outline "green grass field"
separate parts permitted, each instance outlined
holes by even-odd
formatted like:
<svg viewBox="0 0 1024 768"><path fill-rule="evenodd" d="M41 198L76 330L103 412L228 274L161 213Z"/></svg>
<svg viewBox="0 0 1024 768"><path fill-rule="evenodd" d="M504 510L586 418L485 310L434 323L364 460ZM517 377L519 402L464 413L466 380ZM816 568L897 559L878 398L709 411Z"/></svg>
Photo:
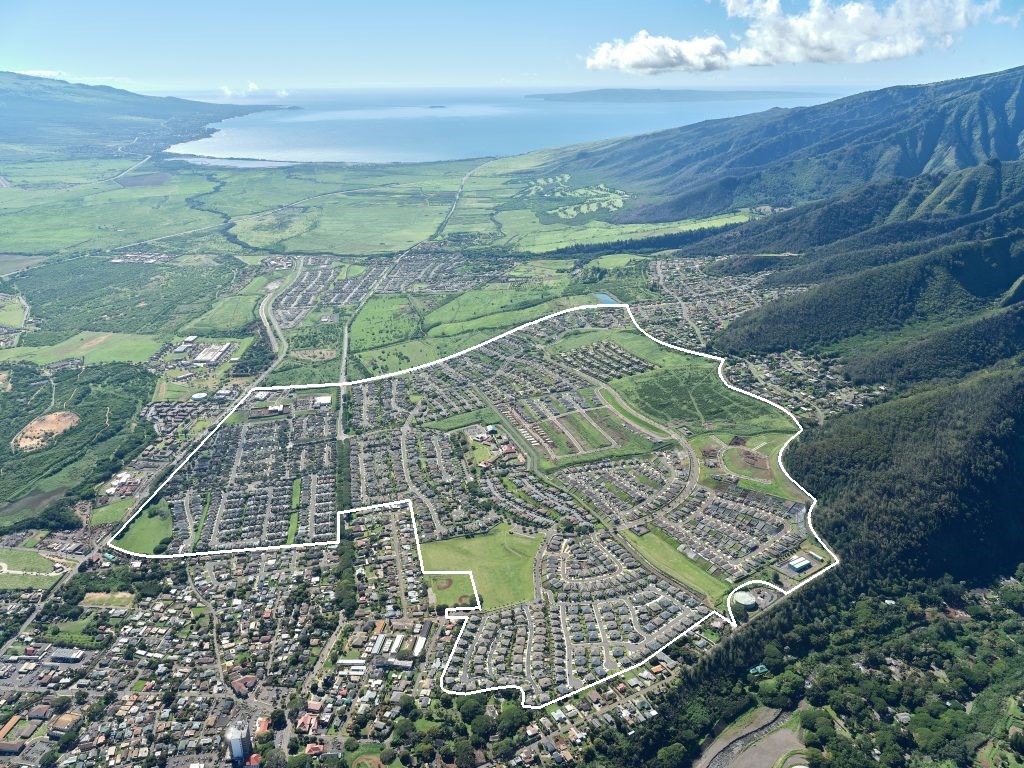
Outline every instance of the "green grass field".
<svg viewBox="0 0 1024 768"><path fill-rule="evenodd" d="M50 574L54 569L52 561L34 551L29 550L0 547L0 562L6 565L7 569L42 574Z"/></svg>
<svg viewBox="0 0 1024 768"><path fill-rule="evenodd" d="M156 547L164 539L171 536L172 532L171 518L165 502L161 502L142 511L116 541L117 545L129 551L147 554L153 554Z"/></svg>
<svg viewBox="0 0 1024 768"><path fill-rule="evenodd" d="M509 311L534 307L552 299L560 298L568 282L568 278L560 277L556 280L550 280L538 285L518 286L503 284L489 285L454 295L446 302L425 316L425 325L429 330L438 325L453 323L464 323L470 320ZM532 319L544 315L540 311Z"/></svg>
<svg viewBox="0 0 1024 768"><path fill-rule="evenodd" d="M493 335L560 310L583 304L593 303L593 295L584 294L550 299L524 308L496 312L467 320L442 323L431 327L428 332L428 337L448 336L486 330Z"/></svg>
<svg viewBox="0 0 1024 768"><path fill-rule="evenodd" d="M615 269L624 267L637 262L645 261L647 257L629 254L606 254L588 262L589 265L605 269Z"/></svg>
<svg viewBox="0 0 1024 768"><path fill-rule="evenodd" d="M120 499L101 507L94 508L92 512L91 521L93 525L115 524L121 522L135 501L135 498L127 497L129 498Z"/></svg>
<svg viewBox="0 0 1024 768"><path fill-rule="evenodd" d="M407 296L386 295L370 298L356 316L351 325L349 342L351 351L356 352L378 348L402 342L414 338L417 334L421 319L414 299Z"/></svg>
<svg viewBox="0 0 1024 768"><path fill-rule="evenodd" d="M588 452L597 450L611 446L611 442L584 415L577 412L567 414L559 419L560 424L571 433L584 448Z"/></svg>
<svg viewBox="0 0 1024 768"><path fill-rule="evenodd" d="M36 589L48 589L58 580L59 574L55 573L52 561L31 550L1 547L0 552L0 591L12 591ZM10 573L6 571L21 571L24 573Z"/></svg>
<svg viewBox="0 0 1024 768"><path fill-rule="evenodd" d="M155 336L123 333L83 331L60 343L48 346L20 346L8 349L0 350L0 361L13 360L25 360L43 365L65 359L81 357L89 364L120 361L127 362L143 362L160 349L161 343Z"/></svg>
<svg viewBox="0 0 1024 768"><path fill-rule="evenodd" d="M21 303L17 297L12 295L0 297L0 325L14 328L18 328L22 327L24 319L24 309Z"/></svg>
<svg viewBox="0 0 1024 768"><path fill-rule="evenodd" d="M750 218L746 213L726 214L709 218L645 224L614 224L591 218L580 224L542 223L534 210L526 209L499 211L495 216L504 236L502 244L513 249L534 253L543 253L571 246L638 239L682 232L705 228L713 228L746 221Z"/></svg>
<svg viewBox="0 0 1024 768"><path fill-rule="evenodd" d="M484 609L488 610L531 600L534 594L533 572L534 560L542 541L541 537L529 537L511 534L509 524L500 524L485 535L468 538L458 538L421 544L423 560L426 570L472 570Z"/></svg>
<svg viewBox="0 0 1024 768"><path fill-rule="evenodd" d="M708 596L715 604L733 588L729 583L709 573L698 563L676 550L680 543L656 527L651 527L651 532L640 537L629 531L624 532L625 537L643 557L656 567L694 589Z"/></svg>
<svg viewBox="0 0 1024 768"><path fill-rule="evenodd" d="M262 275L252 280L240 293L219 299L209 311L182 327L182 332L187 334L208 335L230 334L244 328L254 321L257 304L266 294L266 286L270 282L268 276Z"/></svg>
<svg viewBox="0 0 1024 768"><path fill-rule="evenodd" d="M792 432L796 429L785 415L771 406L726 388L718 378L715 363L676 352L678 359L671 366L616 380L610 386L622 396L627 403L656 422L682 425L697 433L727 430L738 435L752 435L770 431Z"/></svg>
<svg viewBox="0 0 1024 768"><path fill-rule="evenodd" d="M496 423L500 417L491 407L484 407L468 412L454 415L438 421L424 423L423 427L445 431L445 432L466 427L475 424L487 425Z"/></svg>
<svg viewBox="0 0 1024 768"><path fill-rule="evenodd" d="M471 582L468 576L463 575L443 576L431 575L427 577L427 581L435 596L438 604L442 604L451 607L466 607L476 605Z"/></svg>
<svg viewBox="0 0 1024 768"><path fill-rule="evenodd" d="M433 361L462 350L493 337L494 333L485 329L451 337L421 338L359 353L354 356L367 371L373 375L401 370L417 365ZM349 379L356 378L350 370Z"/></svg>

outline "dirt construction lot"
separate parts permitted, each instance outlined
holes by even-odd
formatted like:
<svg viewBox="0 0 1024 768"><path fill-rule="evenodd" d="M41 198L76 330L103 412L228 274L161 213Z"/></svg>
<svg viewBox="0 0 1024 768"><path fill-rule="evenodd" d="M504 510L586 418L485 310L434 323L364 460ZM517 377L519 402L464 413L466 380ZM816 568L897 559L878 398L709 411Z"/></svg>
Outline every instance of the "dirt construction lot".
<svg viewBox="0 0 1024 768"><path fill-rule="evenodd" d="M69 411L60 411L39 416L23 428L12 440L12 446L15 450L28 451L36 450L44 447L48 440L76 426L80 421L79 415Z"/></svg>

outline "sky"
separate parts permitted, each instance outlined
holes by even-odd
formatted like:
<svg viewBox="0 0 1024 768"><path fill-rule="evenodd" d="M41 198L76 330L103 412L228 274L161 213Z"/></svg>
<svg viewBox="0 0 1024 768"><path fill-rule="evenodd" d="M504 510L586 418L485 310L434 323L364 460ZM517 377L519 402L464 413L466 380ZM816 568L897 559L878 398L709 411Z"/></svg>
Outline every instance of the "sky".
<svg viewBox="0 0 1024 768"><path fill-rule="evenodd" d="M613 0L517 0L513 2L304 2L235 2L231 0L156 2L0 0L0 68L150 93L215 94L234 100L275 95L283 98L294 90L335 88L508 87L535 89L627 87L688 88L765 88L838 87L849 90L935 81L1024 65L1024 0Z"/></svg>

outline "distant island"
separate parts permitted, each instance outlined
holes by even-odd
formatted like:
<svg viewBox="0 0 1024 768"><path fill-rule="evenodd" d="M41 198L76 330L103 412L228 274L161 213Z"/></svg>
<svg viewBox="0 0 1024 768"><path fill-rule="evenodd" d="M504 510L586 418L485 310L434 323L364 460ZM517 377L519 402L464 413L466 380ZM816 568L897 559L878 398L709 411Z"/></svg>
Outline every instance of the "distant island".
<svg viewBox="0 0 1024 768"><path fill-rule="evenodd" d="M813 98L829 95L821 93L782 91L721 90L666 89L625 88L627 89L599 89L573 92L528 94L526 98L565 102L607 102L630 103L719 101L801 97Z"/></svg>

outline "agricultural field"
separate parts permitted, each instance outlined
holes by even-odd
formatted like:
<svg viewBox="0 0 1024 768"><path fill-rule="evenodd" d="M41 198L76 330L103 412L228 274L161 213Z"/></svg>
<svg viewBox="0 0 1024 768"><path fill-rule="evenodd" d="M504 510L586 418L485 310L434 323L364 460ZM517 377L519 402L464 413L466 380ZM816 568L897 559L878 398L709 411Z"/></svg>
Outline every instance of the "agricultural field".
<svg viewBox="0 0 1024 768"><path fill-rule="evenodd" d="M534 595L533 571L535 558L541 543L541 538L512 534L509 524L500 524L484 535L420 544L425 570L472 570L484 608L490 609L532 600ZM486 567L472 568L473 563L486 564Z"/></svg>
<svg viewBox="0 0 1024 768"><path fill-rule="evenodd" d="M267 295L267 286L271 281L268 275L260 275L247 284L239 293L217 299L212 308L182 327L182 333L206 336L229 336L240 333L256 319L256 308L261 299Z"/></svg>
<svg viewBox="0 0 1024 768"><path fill-rule="evenodd" d="M46 256L36 256L20 254L10 254L0 253L0 277L7 276L25 269L35 266L46 261Z"/></svg>
<svg viewBox="0 0 1024 768"><path fill-rule="evenodd" d="M166 183L159 186L141 186L125 187L113 182L48 189L0 189L0 251L27 254L73 253L107 249L199 228L220 226L223 220L219 215L193 207L188 200L213 192L214 182L198 174L176 174Z"/></svg>
<svg viewBox="0 0 1024 768"><path fill-rule="evenodd" d="M57 344L38 346L21 346L0 350L0 361L25 361L41 365L45 365L62 360L80 358L88 365L112 362L144 362L159 350L162 344L156 337L148 335L110 332L83 331Z"/></svg>

